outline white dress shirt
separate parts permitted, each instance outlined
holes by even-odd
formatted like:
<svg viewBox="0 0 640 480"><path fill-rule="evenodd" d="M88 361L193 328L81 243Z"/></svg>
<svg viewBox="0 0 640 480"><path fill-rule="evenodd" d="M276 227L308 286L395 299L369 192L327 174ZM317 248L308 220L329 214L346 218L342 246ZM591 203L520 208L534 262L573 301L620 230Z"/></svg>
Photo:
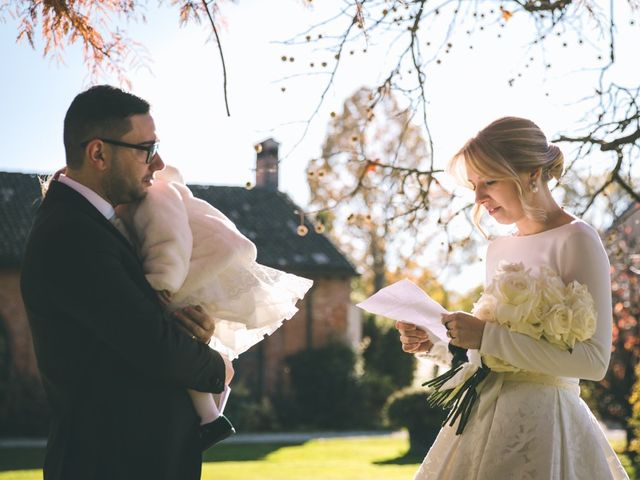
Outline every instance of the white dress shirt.
<svg viewBox="0 0 640 480"><path fill-rule="evenodd" d="M73 189L84 197L107 219L111 221L115 215L115 211L113 206L95 192L86 186L62 174L61 174L57 180Z"/></svg>

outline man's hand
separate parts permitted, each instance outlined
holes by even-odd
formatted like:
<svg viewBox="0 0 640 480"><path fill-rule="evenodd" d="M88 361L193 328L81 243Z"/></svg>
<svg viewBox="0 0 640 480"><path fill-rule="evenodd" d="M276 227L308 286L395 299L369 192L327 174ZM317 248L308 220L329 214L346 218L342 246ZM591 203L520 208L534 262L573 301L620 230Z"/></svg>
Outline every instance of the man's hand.
<svg viewBox="0 0 640 480"><path fill-rule="evenodd" d="M395 326L400 331L400 339L403 351L410 353L421 353L428 352L433 346L432 342L428 339L426 332L415 325L409 323L398 321Z"/></svg>
<svg viewBox="0 0 640 480"><path fill-rule="evenodd" d="M189 306L176 311L171 314L176 318L180 327L195 340L208 344L215 330L215 323L213 319L199 306ZM234 369L232 363L225 355L221 354L225 368L225 385L229 385L234 377ZM171 293L165 290L157 292L160 301L167 309L170 305Z"/></svg>
<svg viewBox="0 0 640 480"><path fill-rule="evenodd" d="M215 324L214 319L207 314L200 306L188 306L181 309L177 310L171 315L178 320L180 326L183 327L192 338L206 344L208 344L215 330Z"/></svg>
<svg viewBox="0 0 640 480"><path fill-rule="evenodd" d="M189 306L172 312L171 315L178 321L178 325L189 335L195 340L208 344L215 330L215 321L198 305L196 306ZM171 292L164 290L162 291L157 291L158 298L161 304L169 311L171 303Z"/></svg>

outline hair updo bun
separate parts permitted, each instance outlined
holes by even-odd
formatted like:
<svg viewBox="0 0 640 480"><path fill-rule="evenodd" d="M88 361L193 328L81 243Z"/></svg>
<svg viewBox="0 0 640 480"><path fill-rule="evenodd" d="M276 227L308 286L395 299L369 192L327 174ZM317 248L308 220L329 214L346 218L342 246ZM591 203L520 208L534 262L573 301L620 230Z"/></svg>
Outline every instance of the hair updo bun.
<svg viewBox="0 0 640 480"><path fill-rule="evenodd" d="M558 146L554 144L549 144L547 152L547 162L543 170L547 173L546 179L549 180L552 178L554 178L559 181L563 173L564 167L564 156L562 152Z"/></svg>
<svg viewBox="0 0 640 480"><path fill-rule="evenodd" d="M547 182L552 178L559 180L563 172L564 157L559 147L548 142L540 127L530 120L518 117L504 117L496 120L484 128L468 141L450 160L447 170L463 184L472 187L468 180L468 171L471 170L484 177L494 180L507 180L515 183L524 212L528 217L537 221L545 221L547 212L542 208L531 205L523 194L532 187L522 179L521 173L529 173L541 169L543 182ZM484 234L480 224L480 219L482 212L480 205L476 204L473 210L473 221Z"/></svg>

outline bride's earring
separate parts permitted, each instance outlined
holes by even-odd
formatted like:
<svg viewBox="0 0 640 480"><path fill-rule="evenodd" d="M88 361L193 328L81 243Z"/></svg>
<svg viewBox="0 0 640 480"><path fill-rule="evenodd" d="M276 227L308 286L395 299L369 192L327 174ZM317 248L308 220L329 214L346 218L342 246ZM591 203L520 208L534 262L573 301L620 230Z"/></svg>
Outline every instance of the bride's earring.
<svg viewBox="0 0 640 480"><path fill-rule="evenodd" d="M538 187L536 182L534 181L532 181L530 185L531 192L533 193L537 193L538 191Z"/></svg>

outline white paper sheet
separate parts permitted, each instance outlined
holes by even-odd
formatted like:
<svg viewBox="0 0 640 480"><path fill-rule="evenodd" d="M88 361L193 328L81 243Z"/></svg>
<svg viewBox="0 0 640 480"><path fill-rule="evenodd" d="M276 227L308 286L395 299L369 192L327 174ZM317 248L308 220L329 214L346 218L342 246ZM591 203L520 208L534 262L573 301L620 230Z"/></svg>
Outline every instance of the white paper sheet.
<svg viewBox="0 0 640 480"><path fill-rule="evenodd" d="M369 312L416 325L426 331L432 342L440 341L448 343L445 326L442 324L441 315L449 312L443 307L410 280L404 279L382 289L356 306Z"/></svg>
<svg viewBox="0 0 640 480"><path fill-rule="evenodd" d="M214 402L214 411L216 411L216 419L220 415L224 413L224 411L230 392L230 388L227 384L223 391L219 394L212 394Z"/></svg>

